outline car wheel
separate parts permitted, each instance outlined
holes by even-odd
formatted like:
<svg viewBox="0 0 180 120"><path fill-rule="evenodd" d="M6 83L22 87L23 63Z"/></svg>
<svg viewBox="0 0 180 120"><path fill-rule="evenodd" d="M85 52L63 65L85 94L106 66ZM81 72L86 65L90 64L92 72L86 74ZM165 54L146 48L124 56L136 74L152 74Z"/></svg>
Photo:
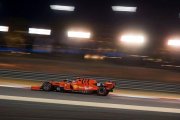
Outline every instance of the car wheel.
<svg viewBox="0 0 180 120"><path fill-rule="evenodd" d="M56 88L57 93L58 92L63 92L63 88L58 86Z"/></svg>
<svg viewBox="0 0 180 120"><path fill-rule="evenodd" d="M100 87L97 92L98 95L103 96L107 96L109 92L108 89L107 91L105 87Z"/></svg>
<svg viewBox="0 0 180 120"><path fill-rule="evenodd" d="M42 89L45 91L51 91L52 90L52 86L51 83L47 82L44 82L42 86Z"/></svg>

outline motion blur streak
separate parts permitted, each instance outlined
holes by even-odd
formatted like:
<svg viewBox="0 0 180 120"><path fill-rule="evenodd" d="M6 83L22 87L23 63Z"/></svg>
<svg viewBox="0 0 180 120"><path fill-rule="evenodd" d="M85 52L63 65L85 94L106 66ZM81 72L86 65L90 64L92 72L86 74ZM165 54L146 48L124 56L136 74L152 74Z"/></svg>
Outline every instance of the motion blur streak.
<svg viewBox="0 0 180 120"><path fill-rule="evenodd" d="M29 89L31 88L31 86L25 85L12 84L8 85L4 84L6 85L0 85L0 87L5 87L12 88L16 88Z"/></svg>
<svg viewBox="0 0 180 120"><path fill-rule="evenodd" d="M33 34L46 35L51 35L51 30L47 29L43 29L33 28L29 28L29 34Z"/></svg>
<svg viewBox="0 0 180 120"><path fill-rule="evenodd" d="M129 12L136 12L137 11L137 7L133 7L121 6L112 6L112 10L115 11Z"/></svg>
<svg viewBox="0 0 180 120"><path fill-rule="evenodd" d="M71 6L57 5L50 5L50 7L52 10L56 10L67 11L74 11L75 9L75 7Z"/></svg>
<svg viewBox="0 0 180 120"><path fill-rule="evenodd" d="M68 31L67 33L68 37L75 38L90 38L91 37L91 33L90 32L86 32L78 31L79 32L73 31Z"/></svg>
<svg viewBox="0 0 180 120"><path fill-rule="evenodd" d="M140 35L123 35L120 39L121 41L126 43L129 44L142 44L146 41L145 40L144 36Z"/></svg>
<svg viewBox="0 0 180 120"><path fill-rule="evenodd" d="M168 43L169 46L180 46L180 40L169 40Z"/></svg>
<svg viewBox="0 0 180 120"><path fill-rule="evenodd" d="M69 105L84 106L91 107L108 108L121 109L132 110L147 111L156 112L173 113L180 113L180 109L172 108L158 107L142 106L132 105L116 104L105 103L89 102L78 101L64 100L50 99L38 98L26 97L12 96L0 95L0 99L5 100L12 100L19 101L34 102L43 103L58 104Z"/></svg>
<svg viewBox="0 0 180 120"><path fill-rule="evenodd" d="M5 67L15 67L18 66L14 64L10 64L0 63L0 66Z"/></svg>
<svg viewBox="0 0 180 120"><path fill-rule="evenodd" d="M3 32L8 32L9 31L9 27L7 26L0 26L0 31Z"/></svg>

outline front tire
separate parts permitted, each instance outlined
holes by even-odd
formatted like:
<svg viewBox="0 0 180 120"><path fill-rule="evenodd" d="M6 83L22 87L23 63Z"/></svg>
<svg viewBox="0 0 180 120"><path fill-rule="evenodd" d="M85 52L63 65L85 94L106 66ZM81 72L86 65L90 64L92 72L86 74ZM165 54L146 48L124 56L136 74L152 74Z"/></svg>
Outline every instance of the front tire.
<svg viewBox="0 0 180 120"><path fill-rule="evenodd" d="M97 95L102 96L107 96L109 93L108 89L107 91L105 87L100 87L97 92Z"/></svg>
<svg viewBox="0 0 180 120"><path fill-rule="evenodd" d="M52 89L52 84L48 82L44 82L42 86L42 89L45 91L51 91Z"/></svg>
<svg viewBox="0 0 180 120"><path fill-rule="evenodd" d="M58 87L55 87L56 92L63 92L64 90L64 88L62 87L56 86Z"/></svg>

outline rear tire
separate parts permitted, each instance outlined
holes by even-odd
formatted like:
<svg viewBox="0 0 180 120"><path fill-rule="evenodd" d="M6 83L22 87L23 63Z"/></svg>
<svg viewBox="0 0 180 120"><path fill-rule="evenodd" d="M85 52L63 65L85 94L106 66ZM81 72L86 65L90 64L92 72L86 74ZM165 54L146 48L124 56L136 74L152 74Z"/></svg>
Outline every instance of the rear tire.
<svg viewBox="0 0 180 120"><path fill-rule="evenodd" d="M42 86L42 89L45 91L51 91L52 89L52 84L48 82L44 82Z"/></svg>
<svg viewBox="0 0 180 120"><path fill-rule="evenodd" d="M107 96L109 93L108 89L107 91L105 87L100 87L97 91L97 95L102 96Z"/></svg>

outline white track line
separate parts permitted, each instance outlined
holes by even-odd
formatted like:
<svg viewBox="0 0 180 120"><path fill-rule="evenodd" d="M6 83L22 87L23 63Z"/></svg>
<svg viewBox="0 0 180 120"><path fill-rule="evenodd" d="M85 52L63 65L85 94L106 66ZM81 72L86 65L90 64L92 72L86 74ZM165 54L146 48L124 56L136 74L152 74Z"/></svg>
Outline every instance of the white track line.
<svg viewBox="0 0 180 120"><path fill-rule="evenodd" d="M178 97L161 97L153 96L149 96L143 95L145 96L141 95L136 95L130 94L116 93L109 93L112 95L120 97L124 97L135 98L150 99L158 99L171 100L180 101L180 98Z"/></svg>
<svg viewBox="0 0 180 120"><path fill-rule="evenodd" d="M130 105L118 104L103 103L91 102L78 101L64 100L50 99L40 98L24 97L14 96L0 95L0 99L5 100L9 100L22 101L29 102L46 103L55 104L72 105L88 107L94 107L105 108L122 109L131 110L148 111L154 112L171 113L179 113L180 115L180 109L174 108L157 107L145 106Z"/></svg>
<svg viewBox="0 0 180 120"><path fill-rule="evenodd" d="M28 89L29 88L30 90L31 86L25 85L11 84L6 85L8 84L1 84L0 87L4 87L15 88Z"/></svg>
<svg viewBox="0 0 180 120"><path fill-rule="evenodd" d="M109 93L112 95L120 97L128 97L135 98L139 98L152 99L156 99L158 97L148 96L136 95L130 94L116 93Z"/></svg>

